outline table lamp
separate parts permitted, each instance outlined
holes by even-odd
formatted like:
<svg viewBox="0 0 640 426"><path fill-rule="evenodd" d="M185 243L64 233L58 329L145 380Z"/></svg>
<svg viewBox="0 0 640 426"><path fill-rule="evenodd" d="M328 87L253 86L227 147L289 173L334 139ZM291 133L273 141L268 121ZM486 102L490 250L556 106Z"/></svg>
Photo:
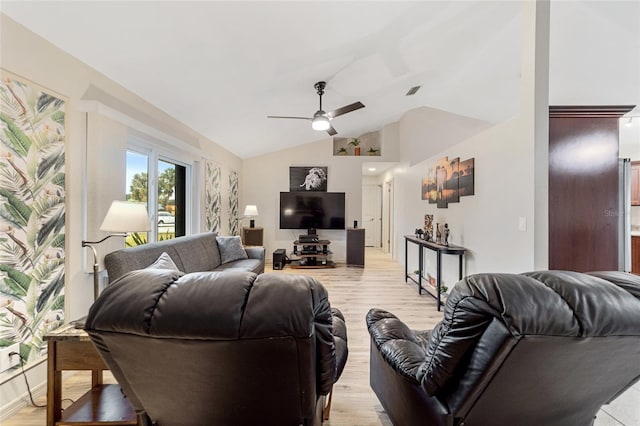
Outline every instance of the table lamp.
<svg viewBox="0 0 640 426"><path fill-rule="evenodd" d="M94 259L93 269L94 279L94 301L98 298L99 292L98 270L99 268L97 252L94 246L101 243L110 238L115 236L126 237L128 232L146 232L150 231L149 217L145 205L123 201L113 201L100 227L100 231L111 232L111 234L98 241L82 241L82 247L89 247L93 251Z"/></svg>
<svg viewBox="0 0 640 426"><path fill-rule="evenodd" d="M252 217L258 216L258 210L256 205L246 205L244 212L244 217L246 218L250 218L250 228L254 228L255 226L255 221Z"/></svg>

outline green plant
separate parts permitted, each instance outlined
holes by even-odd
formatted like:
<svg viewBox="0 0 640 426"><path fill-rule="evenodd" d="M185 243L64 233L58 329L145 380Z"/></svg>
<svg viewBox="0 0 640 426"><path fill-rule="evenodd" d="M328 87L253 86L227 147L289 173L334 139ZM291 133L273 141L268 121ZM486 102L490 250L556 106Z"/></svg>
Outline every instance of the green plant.
<svg viewBox="0 0 640 426"><path fill-rule="evenodd" d="M373 155L377 153L378 151L379 153L379 149L373 147L369 147L368 151L367 152L371 154L369 155Z"/></svg>
<svg viewBox="0 0 640 426"><path fill-rule="evenodd" d="M148 242L147 237L148 233L141 233L135 232L129 234L126 238L125 243L126 247L133 247L146 244ZM175 238L175 232L166 231L166 232L158 234L157 241L161 241L168 240Z"/></svg>
<svg viewBox="0 0 640 426"><path fill-rule="evenodd" d="M339 154L343 154L341 155L347 154L347 149L344 147L340 147L342 148L339 148L337 152Z"/></svg>
<svg viewBox="0 0 640 426"><path fill-rule="evenodd" d="M360 142L360 139L358 138L353 138L347 143L355 147L359 146Z"/></svg>

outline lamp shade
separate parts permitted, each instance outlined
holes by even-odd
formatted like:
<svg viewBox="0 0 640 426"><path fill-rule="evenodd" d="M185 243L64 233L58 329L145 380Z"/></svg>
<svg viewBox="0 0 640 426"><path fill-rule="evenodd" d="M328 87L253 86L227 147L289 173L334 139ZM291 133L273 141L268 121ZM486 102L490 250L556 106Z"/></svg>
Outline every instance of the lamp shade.
<svg viewBox="0 0 640 426"><path fill-rule="evenodd" d="M246 205L244 212L244 216L247 217L253 217L258 216L258 210L256 205Z"/></svg>
<svg viewBox="0 0 640 426"><path fill-rule="evenodd" d="M101 231L121 233L134 232L145 232L150 231L149 217L145 205L130 202L120 201L113 201L106 215L100 228Z"/></svg>

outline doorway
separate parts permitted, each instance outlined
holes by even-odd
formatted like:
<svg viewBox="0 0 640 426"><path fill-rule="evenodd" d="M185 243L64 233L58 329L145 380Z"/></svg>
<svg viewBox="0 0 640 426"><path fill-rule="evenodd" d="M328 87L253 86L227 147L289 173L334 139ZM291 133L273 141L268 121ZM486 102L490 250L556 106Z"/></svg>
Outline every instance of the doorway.
<svg viewBox="0 0 640 426"><path fill-rule="evenodd" d="M382 239L382 186L378 184L363 184L362 214L363 226L365 229L365 246L380 248Z"/></svg>

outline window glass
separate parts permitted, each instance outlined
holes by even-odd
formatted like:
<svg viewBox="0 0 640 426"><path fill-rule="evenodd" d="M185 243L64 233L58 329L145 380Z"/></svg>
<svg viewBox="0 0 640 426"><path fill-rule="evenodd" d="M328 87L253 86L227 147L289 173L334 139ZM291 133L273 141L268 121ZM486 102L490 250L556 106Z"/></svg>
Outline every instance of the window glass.
<svg viewBox="0 0 640 426"><path fill-rule="evenodd" d="M149 211L148 202L149 184L148 179L149 173L148 168L149 160L147 155L132 151L127 151L126 160L126 201L134 203L144 203ZM126 239L126 247L135 246L146 243L149 238L148 232L135 232L128 235Z"/></svg>
<svg viewBox="0 0 640 426"><path fill-rule="evenodd" d="M185 187L185 175L186 167L163 160L158 160L158 198L157 231L158 241L169 239L185 235Z"/></svg>
<svg viewBox="0 0 640 426"><path fill-rule="evenodd" d="M152 231L148 233L131 233L126 240L127 246L134 246L146 243L148 241L161 241L186 235L187 231L188 203L190 196L188 189L188 182L190 178L190 166L168 158L160 159L157 153L152 148L147 154L131 150L127 150L127 162L126 193L127 201L146 204L152 222Z"/></svg>

